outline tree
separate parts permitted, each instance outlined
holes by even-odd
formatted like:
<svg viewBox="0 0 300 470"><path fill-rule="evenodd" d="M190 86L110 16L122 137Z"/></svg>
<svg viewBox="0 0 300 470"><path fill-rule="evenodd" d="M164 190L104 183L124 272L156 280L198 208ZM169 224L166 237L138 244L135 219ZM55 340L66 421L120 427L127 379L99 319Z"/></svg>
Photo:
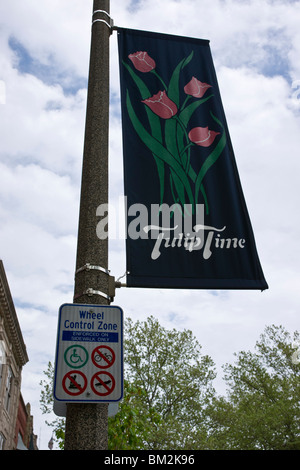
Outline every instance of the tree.
<svg viewBox="0 0 300 470"><path fill-rule="evenodd" d="M267 327L256 344L254 353L242 351L236 355L236 363L224 365L225 379L229 387L228 399L220 398L215 398L209 411L211 432L210 439L210 446L218 449L261 450L300 450L300 388L299 384L300 368L292 359L293 351L292 344L299 338L299 334L295 332L293 340L288 332L281 326L277 327L273 325Z"/></svg>
<svg viewBox="0 0 300 470"><path fill-rule="evenodd" d="M144 322L133 323L129 318L125 324L125 337L124 348L125 366L124 399L120 402L118 414L113 417L109 418L109 449L176 449L201 448L206 438L206 433L204 424L204 408L214 394L212 382L215 376L213 361L207 356L201 356L201 347L190 331L167 330L160 325L158 321L151 317ZM53 368L50 363L45 373L48 379L40 383L44 388L41 394L41 405L44 413L51 413L53 401L52 393ZM64 420L58 419L49 425L54 427L56 438L63 448L64 432Z"/></svg>
<svg viewBox="0 0 300 470"><path fill-rule="evenodd" d="M204 417L204 411L215 392L212 386L212 381L215 377L214 364L210 357L201 355L201 347L190 331L168 330L162 327L158 321L151 316L146 321L133 323L131 319L127 320L125 330L125 365L126 377L140 393L131 396L130 411L134 410L136 422L140 422L142 426L139 432L139 448L148 449L177 449L200 448L205 447L206 432ZM111 426L117 425L125 419L119 414L112 421Z"/></svg>
<svg viewBox="0 0 300 470"><path fill-rule="evenodd" d="M41 390L40 401L40 406L43 414L50 414L53 410L53 401L54 403L53 394L54 368L50 361L47 369L44 373L47 379L40 381ZM65 418L57 418L51 422L46 421L46 424L53 428L55 439L58 442L59 448L63 449L64 445L65 431Z"/></svg>
<svg viewBox="0 0 300 470"><path fill-rule="evenodd" d="M299 384L300 364L293 360L295 349L292 344L299 341L299 333L295 332L293 337L282 327L268 326L255 346L254 352L244 351L235 354L235 363L224 365L224 379L228 386L227 397L216 396L212 383L215 376L214 363L210 357L201 355L201 347L190 331L167 330L160 325L158 321L151 317L144 322L127 320L125 326L125 342L124 347L125 367L124 398L119 405L119 412L109 419L109 449L192 450L200 449L227 450L300 450L300 389ZM42 382L41 404L44 413L52 411L53 399L52 395L53 367L49 362L46 380ZM56 438L63 448L64 432L64 420L58 419L52 423Z"/></svg>
<svg viewBox="0 0 300 470"><path fill-rule="evenodd" d="M145 396L145 391L140 387L126 380L124 382L124 396L122 401L119 405L119 412L113 417L109 418L108 435L108 450L138 450L144 448L144 438L150 431L149 427L150 425L146 423L141 404ZM159 419L158 414L156 419Z"/></svg>

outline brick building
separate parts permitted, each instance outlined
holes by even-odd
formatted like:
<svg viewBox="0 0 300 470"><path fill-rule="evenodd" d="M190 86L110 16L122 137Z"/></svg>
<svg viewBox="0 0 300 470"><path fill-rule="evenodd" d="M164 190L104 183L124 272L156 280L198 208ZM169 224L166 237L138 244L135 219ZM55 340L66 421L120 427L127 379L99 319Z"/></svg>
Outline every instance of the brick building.
<svg viewBox="0 0 300 470"><path fill-rule="evenodd" d="M33 446L35 440L32 434L32 419L29 405L25 406L21 393L21 378L22 368L28 361L28 356L15 309L2 261L0 259L0 450L24 450L29 448L31 442Z"/></svg>
<svg viewBox="0 0 300 470"><path fill-rule="evenodd" d="M33 416L31 415L30 404L25 405L22 395L21 393L20 395L17 418L16 423L15 434L15 438L14 442L16 450L37 450L37 436L33 432Z"/></svg>

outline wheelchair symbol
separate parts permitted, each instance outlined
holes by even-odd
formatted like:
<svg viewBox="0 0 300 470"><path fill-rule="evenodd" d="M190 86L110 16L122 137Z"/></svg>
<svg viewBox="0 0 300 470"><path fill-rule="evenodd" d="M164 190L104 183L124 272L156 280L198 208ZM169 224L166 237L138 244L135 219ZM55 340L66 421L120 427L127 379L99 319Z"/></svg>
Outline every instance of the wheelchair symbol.
<svg viewBox="0 0 300 470"><path fill-rule="evenodd" d="M79 345L74 346L74 345L68 348L65 352L64 357L65 361L69 366L73 368L78 369L82 367L87 363L88 359L88 354L87 350L83 347Z"/></svg>

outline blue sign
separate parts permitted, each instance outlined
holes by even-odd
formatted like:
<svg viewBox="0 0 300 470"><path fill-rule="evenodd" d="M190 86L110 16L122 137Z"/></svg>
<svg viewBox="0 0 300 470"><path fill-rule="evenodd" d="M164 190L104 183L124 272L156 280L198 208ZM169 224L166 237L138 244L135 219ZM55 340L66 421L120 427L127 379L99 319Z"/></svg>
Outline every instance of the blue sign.
<svg viewBox="0 0 300 470"><path fill-rule="evenodd" d="M109 342L118 343L118 333L108 333L102 332L104 333L93 332L73 331L69 331L63 330L62 335L62 341L70 341L77 342L75 341L84 342Z"/></svg>

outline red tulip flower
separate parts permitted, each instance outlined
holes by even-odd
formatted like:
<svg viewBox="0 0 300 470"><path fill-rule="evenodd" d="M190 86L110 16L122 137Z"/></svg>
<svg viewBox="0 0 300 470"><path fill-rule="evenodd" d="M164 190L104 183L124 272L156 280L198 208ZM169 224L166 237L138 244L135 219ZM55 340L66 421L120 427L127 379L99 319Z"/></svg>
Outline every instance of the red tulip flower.
<svg viewBox="0 0 300 470"><path fill-rule="evenodd" d="M141 101L145 104L152 110L155 114L164 119L169 119L176 115L178 110L177 106L173 101L169 99L165 91L159 91L155 96L154 94L151 98Z"/></svg>
<svg viewBox="0 0 300 470"><path fill-rule="evenodd" d="M211 145L214 141L217 135L221 134L220 133L208 129L208 127L205 128L201 127L196 127L191 130L188 135L190 140L194 143L198 145L203 147L207 147Z"/></svg>
<svg viewBox="0 0 300 470"><path fill-rule="evenodd" d="M149 56L147 52L140 51L135 53L128 56L137 70L144 73L149 72L155 69L156 65L155 61Z"/></svg>
<svg viewBox="0 0 300 470"><path fill-rule="evenodd" d="M211 87L211 85L202 82L193 77L192 79L184 88L185 93L192 96L196 98L202 98L205 93L207 89Z"/></svg>

